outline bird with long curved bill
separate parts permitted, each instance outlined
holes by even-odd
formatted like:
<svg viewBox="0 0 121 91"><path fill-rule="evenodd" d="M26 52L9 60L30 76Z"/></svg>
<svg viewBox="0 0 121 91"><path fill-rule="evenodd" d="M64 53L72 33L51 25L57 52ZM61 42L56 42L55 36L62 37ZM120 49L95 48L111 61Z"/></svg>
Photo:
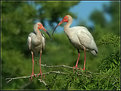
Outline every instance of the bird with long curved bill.
<svg viewBox="0 0 121 91"><path fill-rule="evenodd" d="M98 51L98 49L95 42L93 37L86 27L80 26L70 27L70 26L72 23L72 17L70 15L66 15L55 28L52 33L52 35L53 35L57 27L63 23L64 22L66 22L66 25L64 27L64 31L70 41L77 50L78 52L78 56L76 64L73 68L73 69L77 68L75 69L80 69L82 68L78 68L78 63L80 56L80 49L83 50L84 50L84 65L82 70L85 70L86 58L86 51L90 51L93 55L97 55Z"/></svg>
<svg viewBox="0 0 121 91"><path fill-rule="evenodd" d="M40 64L40 71L38 75L39 76L40 74L42 78L41 64L41 57L43 49L45 49L45 38L41 32L40 30L42 30L46 32L51 39L51 36L50 35L40 22L37 22L34 26L34 31L29 34L28 37L27 41L30 52L31 50L32 58L32 69L31 80L34 75L36 77L34 73L34 54L36 54L40 53L39 66Z"/></svg>

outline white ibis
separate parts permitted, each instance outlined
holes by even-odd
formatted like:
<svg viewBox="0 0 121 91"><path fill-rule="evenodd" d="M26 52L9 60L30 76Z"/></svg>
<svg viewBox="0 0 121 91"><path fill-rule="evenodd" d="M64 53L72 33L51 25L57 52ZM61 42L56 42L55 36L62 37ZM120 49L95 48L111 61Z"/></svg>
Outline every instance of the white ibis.
<svg viewBox="0 0 121 91"><path fill-rule="evenodd" d="M63 22L67 22L67 23L64 27L64 31L69 39L70 41L77 50L78 52L78 58L76 64L73 68L79 69L81 68L78 68L78 63L80 56L80 49L84 50L84 66L82 70L85 70L86 58L86 52L87 50L91 52L93 55L97 55L98 51L98 49L95 42L93 37L86 27L80 26L70 27L70 26L72 23L72 17L70 15L66 15L61 22L57 25L53 31L52 35L57 27L58 26L62 24Z"/></svg>
<svg viewBox="0 0 121 91"><path fill-rule="evenodd" d="M42 51L45 47L45 39L43 35L40 31L40 29L45 31L49 36L50 37L49 33L47 31L40 22L39 22L35 24L34 27L34 31L29 34L27 42L28 44L29 50L31 50L32 58L32 69L31 80L34 75L36 77L34 73L34 54L36 54L40 53L39 66L40 64L40 71L38 75L39 76L40 74L42 78L41 64L41 59Z"/></svg>

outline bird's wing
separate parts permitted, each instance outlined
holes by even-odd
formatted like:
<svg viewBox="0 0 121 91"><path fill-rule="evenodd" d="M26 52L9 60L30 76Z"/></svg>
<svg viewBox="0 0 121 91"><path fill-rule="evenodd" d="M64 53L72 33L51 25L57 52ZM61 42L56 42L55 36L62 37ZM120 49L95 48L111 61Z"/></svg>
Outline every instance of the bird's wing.
<svg viewBox="0 0 121 91"><path fill-rule="evenodd" d="M31 48L31 38L32 37L28 36L27 43L30 50Z"/></svg>
<svg viewBox="0 0 121 91"><path fill-rule="evenodd" d="M77 32L77 35L81 43L86 47L92 50L96 50L94 51L98 52L98 49L95 42L93 37L90 32L89 32L87 28L83 27L80 29L81 30Z"/></svg>
<svg viewBox="0 0 121 91"><path fill-rule="evenodd" d="M87 48L92 49L93 49L93 46L92 45L94 41L93 37L86 27L80 26L75 26L77 27L72 27L70 31L72 31L74 33L74 37L72 38L77 37L78 37L78 39L81 45L82 45Z"/></svg>
<svg viewBox="0 0 121 91"><path fill-rule="evenodd" d="M85 34L92 39L93 37L86 27L81 26L77 26L72 28L77 28L77 30L80 30L76 32L79 33Z"/></svg>
<svg viewBox="0 0 121 91"><path fill-rule="evenodd" d="M42 49L45 49L45 37L43 33L42 36Z"/></svg>
<svg viewBox="0 0 121 91"><path fill-rule="evenodd" d="M77 33L77 36L80 42L80 45L81 43L84 47L89 48L90 48L90 45L92 41L92 38L89 37L88 34L84 33L86 32L80 32L82 33Z"/></svg>

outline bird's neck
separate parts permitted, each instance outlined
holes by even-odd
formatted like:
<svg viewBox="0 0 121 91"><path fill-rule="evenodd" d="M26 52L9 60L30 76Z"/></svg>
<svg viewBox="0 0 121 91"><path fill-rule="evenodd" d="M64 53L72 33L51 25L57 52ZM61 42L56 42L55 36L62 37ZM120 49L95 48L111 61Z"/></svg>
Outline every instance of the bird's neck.
<svg viewBox="0 0 121 91"><path fill-rule="evenodd" d="M70 26L72 23L72 18L70 18L66 25L64 27L64 31L68 30Z"/></svg>
<svg viewBox="0 0 121 91"><path fill-rule="evenodd" d="M69 30L70 26L72 23L72 18L70 19L69 20L65 26L64 25L64 30L67 35L68 35L70 31Z"/></svg>
<svg viewBox="0 0 121 91"><path fill-rule="evenodd" d="M38 37L41 37L42 35L38 28L36 29L34 29L34 31Z"/></svg>

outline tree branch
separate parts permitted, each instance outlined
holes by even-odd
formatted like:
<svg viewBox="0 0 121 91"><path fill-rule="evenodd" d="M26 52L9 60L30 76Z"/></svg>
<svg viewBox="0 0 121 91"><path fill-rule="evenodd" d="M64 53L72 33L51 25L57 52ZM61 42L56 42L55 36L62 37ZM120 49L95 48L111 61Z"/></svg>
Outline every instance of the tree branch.
<svg viewBox="0 0 121 91"><path fill-rule="evenodd" d="M61 67L66 68L73 69L73 67L68 66L64 65L51 66L47 66L46 64L41 64L42 67L52 68L56 68ZM74 69L75 69L76 68L74 68Z"/></svg>
<svg viewBox="0 0 121 91"><path fill-rule="evenodd" d="M20 77L8 78L5 79L9 81L6 82L8 83L13 80L20 79L24 79L32 77L30 76L22 76ZM43 73L43 75L48 75L52 73L60 74L64 75L68 73L66 73L58 71L51 71L49 72ZM34 75L37 76L37 74Z"/></svg>
<svg viewBox="0 0 121 91"><path fill-rule="evenodd" d="M59 68L60 67L72 69L77 69L69 66L63 65L49 66L45 64L41 64L42 67L53 68ZM16 77L10 78L6 78L7 82L8 83L12 81L12 80L23 79L30 78L32 76L22 76L20 77ZM67 73L59 71L50 71L42 74L45 75L54 74L52 73L57 74L65 75L70 73ZM39 79L37 79L41 82L47 87L47 84L43 81L45 80ZM77 75L83 75L83 73L82 73L78 72L80 73L76 72ZM86 73L92 74L92 72L86 71ZM37 76L37 74L34 75ZM97 74L99 73L94 73ZM87 76L86 74L85 76Z"/></svg>
<svg viewBox="0 0 121 91"><path fill-rule="evenodd" d="M42 67L53 68L61 67L66 68L72 69L74 68L69 66L63 65L52 66L48 66L45 64L41 64ZM30 78L30 76L21 76L23 77L18 77L10 78L6 78L7 81L8 79L7 83L8 83L13 80L20 79ZM68 74L63 72L57 71L51 71L49 72L44 73L42 74L47 75L51 73L62 74ZM37 75L36 73L35 76Z"/></svg>

